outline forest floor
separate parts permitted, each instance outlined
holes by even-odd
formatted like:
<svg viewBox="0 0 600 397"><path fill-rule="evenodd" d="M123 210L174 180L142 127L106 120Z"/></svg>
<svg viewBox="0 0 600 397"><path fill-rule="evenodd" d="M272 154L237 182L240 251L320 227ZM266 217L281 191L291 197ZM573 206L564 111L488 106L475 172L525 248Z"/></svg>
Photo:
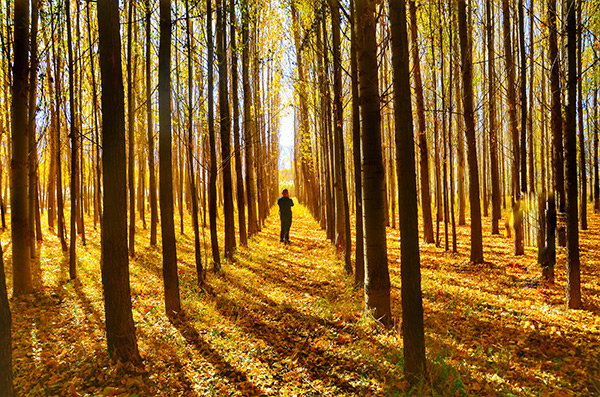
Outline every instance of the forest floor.
<svg viewBox="0 0 600 397"><path fill-rule="evenodd" d="M164 314L160 248L149 247L149 232L138 225L135 259L130 262L132 297L138 344L144 363L143 369L112 362L107 358L100 268L99 233L90 226L86 229L87 245L78 247L78 280L68 282L68 260L54 234L45 230L45 240L39 249L39 262L34 268L36 292L24 298L10 298L13 315L13 362L17 395L125 396L172 395L216 395L220 396L293 395L319 396L350 395L600 395L600 216L590 216L590 230L581 232L582 289L584 310L565 310L565 254L559 249L555 287L542 286L534 248L527 248L525 257L512 256L512 239L489 235L489 218L484 220L484 265L469 264L469 226L458 227L459 255L428 244L421 244L426 343L429 379L410 391L403 377L402 340L399 323L389 330L363 315L363 294L353 288L353 277L347 275L323 231L303 206L295 205L290 247L279 244L279 218L274 210L261 231L217 273L209 272L206 291L197 287L193 251L193 233L186 222L186 235L178 234L178 260L182 304L185 313L181 320L171 323ZM393 317L401 320L399 245L399 231L389 228L388 240ZM5 230L1 235L10 293L12 289L10 232Z"/></svg>

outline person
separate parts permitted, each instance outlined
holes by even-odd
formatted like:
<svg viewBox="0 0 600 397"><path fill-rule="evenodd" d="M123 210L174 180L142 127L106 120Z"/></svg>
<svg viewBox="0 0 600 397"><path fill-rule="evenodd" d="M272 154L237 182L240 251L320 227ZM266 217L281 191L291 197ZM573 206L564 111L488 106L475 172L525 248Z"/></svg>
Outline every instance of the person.
<svg viewBox="0 0 600 397"><path fill-rule="evenodd" d="M277 203L279 207L279 211L281 223L280 242L282 242L286 245L290 243L289 236L289 231L291 226L292 220L292 212L291 208L294 204L293 200L289 198L289 194L288 189L283 189L282 193L282 197L278 199Z"/></svg>

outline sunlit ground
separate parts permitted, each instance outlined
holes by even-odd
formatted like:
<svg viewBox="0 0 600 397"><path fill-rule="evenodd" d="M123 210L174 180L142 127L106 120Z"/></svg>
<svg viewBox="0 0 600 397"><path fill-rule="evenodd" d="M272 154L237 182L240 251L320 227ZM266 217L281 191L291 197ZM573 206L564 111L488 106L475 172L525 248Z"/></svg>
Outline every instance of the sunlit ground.
<svg viewBox="0 0 600 397"><path fill-rule="evenodd" d="M402 338L397 324L389 331L362 315L362 292L352 290L353 277L346 275L333 247L304 207L296 205L291 234L292 246L280 246L277 213L273 211L262 231L217 274L209 272L207 290L197 288L193 249L193 234L188 213L185 217L185 235L180 234L176 225L181 296L185 317L172 325L164 315L160 248L149 248L149 232L137 221L136 256L130 263L133 306L139 348L145 363L142 369L111 362L107 359L99 257L99 232L93 229L91 216L87 221L87 246L78 245L78 281L68 281L68 262L55 235L44 227L44 243L40 245L38 264L33 268L37 291L27 298L11 299L13 318L13 360L16 389L19 395L248 395L403 395L407 386L403 378ZM535 250L527 249L526 256L516 259L512 254L512 239L489 235L489 218L484 220L484 265L469 265L469 226L459 226L458 255L432 245L422 244L422 274L429 378L409 393L421 395L600 395L600 323L598 293L599 278L600 216L590 217L590 230L581 232L583 311L565 310L565 251L558 251L557 285L548 289L541 285ZM396 320L401 318L400 292L399 233L390 227L388 237L393 313ZM10 235L8 230L1 234L10 295L12 288ZM204 247L211 245L207 229L200 238Z"/></svg>

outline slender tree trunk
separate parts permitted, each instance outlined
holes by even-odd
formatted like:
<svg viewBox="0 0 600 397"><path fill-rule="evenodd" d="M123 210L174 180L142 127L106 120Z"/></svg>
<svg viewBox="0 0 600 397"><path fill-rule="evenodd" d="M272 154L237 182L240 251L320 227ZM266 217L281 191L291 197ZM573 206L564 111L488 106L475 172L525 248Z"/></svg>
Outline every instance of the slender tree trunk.
<svg viewBox="0 0 600 397"><path fill-rule="evenodd" d="M488 59L488 90L489 110L490 158L491 173L492 195L492 234L499 234L499 224L501 217L501 195L499 178L498 155L498 136L496 126L496 97L495 93L496 79L495 72L494 33L494 29L491 0L486 0L487 45L488 49L487 53Z"/></svg>
<svg viewBox="0 0 600 397"><path fill-rule="evenodd" d="M134 145L135 139L135 110L134 75L133 48L134 43L133 32L133 23L135 10L134 1L130 0L128 10L128 31L127 68L127 109L128 120L127 124L128 136L128 169L127 174L128 178L129 206L129 231L128 235L129 241L129 256L133 258L135 255L135 185L134 187L135 161Z"/></svg>
<svg viewBox="0 0 600 397"><path fill-rule="evenodd" d="M534 113L533 98L529 102L529 114L527 119L528 125L527 130L528 132L527 137L529 149L528 165L529 171L528 175L529 177L529 191L535 194L536 188L535 183L536 179L535 170L535 159L536 155L533 124ZM530 65L529 83L530 91L533 92L535 66L534 55L535 51L534 34L534 18L535 0L530 0L529 21L529 35L530 49L529 53Z"/></svg>
<svg viewBox="0 0 600 397"><path fill-rule="evenodd" d="M202 264L199 225L197 192L195 179L194 166L193 129L193 74L192 51L193 47L192 40L192 23L190 17L190 11L189 0L186 0L185 5L186 9L187 47L188 77L188 127L187 146L188 168L192 206L192 219L194 234L194 245L195 261L199 286L203 284L205 280L205 271Z"/></svg>
<svg viewBox="0 0 600 397"><path fill-rule="evenodd" d="M12 378L12 344L11 329L12 321L9 301L8 300L2 248L0 245L0 397L12 397L14 394Z"/></svg>
<svg viewBox="0 0 600 397"><path fill-rule="evenodd" d="M151 12L152 12L150 0L145 1L146 12L145 17L146 39L146 61L145 65L146 79L146 102L147 110L148 162L149 184L150 208L151 212L150 225L150 246L156 246L157 242L157 229L158 217L157 194L156 184L155 161L154 136L152 110L152 86L151 69L152 65L151 48Z"/></svg>
<svg viewBox="0 0 600 397"><path fill-rule="evenodd" d="M418 222L414 142L412 119L411 96L409 77L410 72L408 50L408 40L406 28L406 8L404 0L390 2L390 15L391 27L394 96L395 106L396 150L399 202L402 203L399 212L401 238L402 312L402 329L404 345L404 372L409 383L414 384L420 379L424 379L426 375L426 366L420 264Z"/></svg>
<svg viewBox="0 0 600 397"><path fill-rule="evenodd" d="M451 110L449 114L449 131L448 129L449 141L450 181L450 210L452 230L452 252L457 253L457 236L455 214L454 169L453 141L452 122L454 116L453 107L451 104ZM450 56L449 81L449 98L452 104L453 96L453 86L452 82L454 77L454 69L451 65L456 62L456 47L453 32L454 28L449 29L449 40L451 52ZM452 26L456 26L455 11L455 6L450 7Z"/></svg>
<svg viewBox="0 0 600 397"><path fill-rule="evenodd" d="M76 122L74 87L75 64L73 54L73 47L70 8L70 1L66 1L66 8L67 30L69 74L69 86L70 118L69 122L70 126L71 154L70 200L71 204L70 223L69 263L69 276L71 280L75 279L77 274L76 270L76 223L79 211L79 204L78 200L79 194L79 189L78 176L79 172L78 145L78 134Z"/></svg>
<svg viewBox="0 0 600 397"><path fill-rule="evenodd" d="M37 186L37 139L36 124L37 95L38 54L38 39L37 35L38 29L38 4L37 0L31 0L31 21L30 44L29 92L28 121L28 139L29 148L28 157L28 166L29 170L28 179L28 189L29 193L28 198L28 207L30 223L29 232L30 243L29 246L31 259L36 259L36 240L35 236L37 220L36 202L37 194L36 186Z"/></svg>
<svg viewBox="0 0 600 397"><path fill-rule="evenodd" d="M11 226L13 273L13 295L29 294L32 290L32 278L30 266L30 251L28 197L28 159L29 147L27 129L27 123L28 119L27 108L28 93L27 89L28 69L28 60L29 2L25 0L15 0L14 11L14 48L12 99L12 144L10 200L11 206Z"/></svg>
<svg viewBox="0 0 600 397"><path fill-rule="evenodd" d="M209 220L211 240L211 245L213 261L213 267L215 271L220 270L220 255L218 243L217 226L217 166L216 147L214 125L214 93L213 70L214 48L212 30L212 0L207 0L207 29L208 51L208 121L210 160L209 183Z"/></svg>
<svg viewBox="0 0 600 397"><path fill-rule="evenodd" d="M124 94L122 78L121 53L121 46L119 30L119 11L117 3L109 0L99 0L97 17L99 32L100 66L102 85L102 99L104 204L104 223L102 229L102 249L103 253L102 280L104 293L108 352L114 357L122 361L142 364L137 346L130 291L127 242L126 166L125 141Z"/></svg>
<svg viewBox="0 0 600 397"><path fill-rule="evenodd" d="M50 145L50 157L48 173L47 198L47 220L49 230L54 230L56 217L56 154L57 146L56 131L60 129L57 123L57 113L59 110L54 102L50 109L51 115L50 128L48 138ZM54 98L54 88L55 80L50 78L48 82L48 98ZM52 76L50 68L50 56L48 56L47 69L47 76Z"/></svg>
<svg viewBox="0 0 600 397"><path fill-rule="evenodd" d="M362 184L361 165L360 109L358 71L357 44L357 39L354 0L350 0L351 22L351 52L350 56L351 74L352 114L353 165L354 169L355 211L356 240L355 255L355 285L361 287L364 285L365 274L364 257L363 224Z"/></svg>
<svg viewBox="0 0 600 397"><path fill-rule="evenodd" d="M379 98L375 11L376 5L373 0L356 0L357 40L359 67L361 108L362 178L363 209L365 261L365 310L372 311L374 317L386 324L391 324L390 291L390 281L388 267L385 221L385 200L384 181L385 173L383 167L381 139L381 120Z"/></svg>
<svg viewBox="0 0 600 397"><path fill-rule="evenodd" d="M232 94L233 130L235 165L238 217L238 221L240 245L243 247L247 246L246 218L245 215L245 202L244 185L242 169L242 157L240 141L239 111L238 80L238 51L236 41L237 18L235 11L235 0L231 0L229 7L231 46L231 76Z"/></svg>
<svg viewBox="0 0 600 397"><path fill-rule="evenodd" d="M231 170L231 120L229 111L228 90L228 78L226 27L226 6L223 6L223 0L217 0L217 16L216 20L217 38L217 55L219 67L219 105L220 125L221 147L223 191L225 241L224 248L224 257L227 259L232 257L236 245L232 179Z"/></svg>
<svg viewBox="0 0 600 397"><path fill-rule="evenodd" d="M181 309L177 268L177 256L174 223L172 161L171 114L171 79L170 74L171 68L171 5L169 0L160 0L160 33L159 56L159 127L160 139L159 143L160 201L162 239L163 251L163 270L165 301L165 311L169 318L177 317Z"/></svg>
<svg viewBox="0 0 600 397"><path fill-rule="evenodd" d="M596 120L593 127L594 128L593 157L594 181L594 185L593 189L594 193L594 212L596 213L600 212L600 182L598 158L599 156L599 133L600 127L598 121L598 84L596 83L594 86L593 105L594 103L594 120ZM595 80L597 83L597 78Z"/></svg>
<svg viewBox="0 0 600 397"><path fill-rule="evenodd" d="M525 43L524 18L524 7L523 0L519 0L518 8L519 18L518 24L519 28L520 56L520 67L521 81L520 86L521 108L521 122L520 135L519 154L520 158L519 162L520 168L520 187L522 193L527 193L528 190L527 185L526 138L527 134L527 107L526 66Z"/></svg>
<svg viewBox="0 0 600 397"><path fill-rule="evenodd" d="M585 147L584 132L582 86L583 86L582 82L580 81L577 87L577 100L578 126L580 156L579 161L579 178L581 185L580 207L581 219L581 230L588 230L587 214L587 181ZM578 18L579 24L577 28L577 75L581 81L582 76L582 60L583 46L581 18L581 0L576 1Z"/></svg>
<svg viewBox="0 0 600 397"><path fill-rule="evenodd" d="M248 211L248 235L251 236L258 232L256 201L256 187L254 173L254 160L253 152L254 138L252 135L254 121L252 117L252 93L250 83L249 50L249 41L250 37L249 26L249 15L250 9L248 4L249 0L242 0L242 41L244 44L242 47L242 74L243 96L244 120L243 126L245 149L246 187Z"/></svg>
<svg viewBox="0 0 600 397"><path fill-rule="evenodd" d="M348 194L346 179L345 161L343 135L343 116L342 93L342 69L340 50L341 45L340 30L340 18L339 3L335 0L330 0L330 7L332 19L332 45L334 77L334 138L336 157L336 173L337 195L338 199L336 201L338 225L337 232L338 230L337 246L344 249L344 267L347 273L352 273L350 224Z"/></svg>
<svg viewBox="0 0 600 397"><path fill-rule="evenodd" d="M579 233L578 227L577 182L577 127L576 123L577 73L576 55L577 51L577 33L576 0L566 0L567 61L567 84L566 109L566 128L564 136L565 144L566 203L567 221L567 307L573 309L582 308L580 280Z"/></svg>
<svg viewBox="0 0 600 397"><path fill-rule="evenodd" d="M431 201L429 177L429 157L426 136L426 128L423 91L419 54L416 9L415 0L410 0L409 4L411 24L412 58L415 86L418 127L417 132L418 143L420 151L420 170L421 192L421 204L423 217L424 239L426 243L434 243L434 239L431 210Z"/></svg>
<svg viewBox="0 0 600 397"><path fill-rule="evenodd" d="M471 261L475 263L482 263L484 259L483 257L480 202L479 195L479 181L477 157L473 102L472 75L472 64L471 45L468 39L467 33L466 10L465 0L458 0L458 14L462 73L465 130L465 134L467 143L467 155L469 166L469 195L471 214Z"/></svg>

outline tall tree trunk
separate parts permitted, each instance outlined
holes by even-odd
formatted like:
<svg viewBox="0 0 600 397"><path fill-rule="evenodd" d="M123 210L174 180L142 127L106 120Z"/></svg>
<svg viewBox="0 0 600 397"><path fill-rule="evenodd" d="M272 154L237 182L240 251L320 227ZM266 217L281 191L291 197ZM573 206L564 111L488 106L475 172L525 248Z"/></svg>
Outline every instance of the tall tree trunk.
<svg viewBox="0 0 600 397"><path fill-rule="evenodd" d="M359 73L362 123L361 127L362 159L364 241L365 255L365 310L373 313L374 317L386 324L391 324L390 291L390 281L388 268L385 219L385 200L384 181L385 173L383 167L381 137L381 120L379 98L375 11L376 5L374 0L356 0L357 42L359 66Z"/></svg>
<svg viewBox="0 0 600 397"><path fill-rule="evenodd" d="M529 102L529 114L527 120L527 129L528 133L527 136L529 157L528 158L528 165L529 171L528 175L529 179L529 191L533 193L536 191L535 180L536 182L535 168L536 152L535 145L533 124L534 112L533 97ZM535 0L530 0L529 21L529 37L530 47L529 56L530 64L529 83L530 91L533 92L535 66L534 55L535 51L534 34L534 20Z"/></svg>
<svg viewBox="0 0 600 397"><path fill-rule="evenodd" d="M449 128L448 132L449 140L450 182L450 211L452 230L452 252L457 253L457 237L455 213L455 201L454 178L454 158L452 141L453 143L452 121L454 116L453 111L451 111L449 117ZM449 83L449 93L448 97L451 102L452 103L454 96L453 89L454 69L452 66L456 61L456 41L453 34L454 28L449 29L450 54ZM451 5L450 9L452 25L454 27L456 26L456 22L455 15L456 17L455 7ZM451 104L451 110L453 109Z"/></svg>
<svg viewBox="0 0 600 397"><path fill-rule="evenodd" d="M159 142L160 202L163 255L163 270L165 301L165 310L168 317L173 318L177 316L181 310L178 275L177 270L177 257L174 224L173 191L172 160L171 115L171 11L171 5L169 0L160 0L160 33L159 56L159 130L160 138Z"/></svg>
<svg viewBox="0 0 600 397"><path fill-rule="evenodd" d="M518 24L519 28L520 56L520 73L521 81L520 85L521 113L521 122L520 135L519 154L520 158L519 162L520 166L520 184L521 192L527 193L527 166L526 157L527 113L526 63L525 46L524 15L524 7L523 0L519 0L518 8L519 18Z"/></svg>
<svg viewBox="0 0 600 397"><path fill-rule="evenodd" d="M2 248L0 245L0 397L12 397L14 394L12 378L12 344L11 329L12 321L9 301L8 300Z"/></svg>
<svg viewBox="0 0 600 397"><path fill-rule="evenodd" d="M580 281L579 233L578 226L578 208L577 201L578 197L577 182L577 126L576 122L577 78L578 80L576 59L577 49L577 33L576 0L567 0L566 5L567 59L567 85L566 108L565 153L566 193L567 231L567 307L573 309L578 309L582 307Z"/></svg>
<svg viewBox="0 0 600 397"><path fill-rule="evenodd" d="M509 128L512 139L512 197L513 219L515 234L515 255L524 255L522 219L522 212L520 208L521 179L522 181L520 149L525 150L520 143L519 129L517 123L516 105L515 91L516 93L515 72L515 65L513 56L511 38L510 11L508 0L503 0L502 4L503 10L503 25L504 41L505 61L507 73L508 95ZM520 95L524 96L522 90Z"/></svg>
<svg viewBox="0 0 600 397"><path fill-rule="evenodd" d="M584 132L582 86L584 85L580 82L577 87L577 112L579 116L578 119L578 133L580 154L579 163L579 178L581 185L580 207L581 219L581 230L588 230L587 213L587 181L586 164ZM581 18L581 11L582 5L580 0L576 2L578 19L580 23L577 28L577 76L581 79L583 75L582 72L582 60L583 46Z"/></svg>
<svg viewBox="0 0 600 397"><path fill-rule="evenodd" d="M156 182L154 136L152 110L152 87L151 68L152 64L151 49L151 12L152 12L150 0L145 1L146 12L145 17L146 39L146 60L145 64L146 80L146 102L147 110L148 162L149 184L150 208L151 212L150 225L150 245L154 247L157 243L157 230L158 216L157 195Z"/></svg>
<svg viewBox="0 0 600 397"><path fill-rule="evenodd" d="M458 0L458 16L462 72L464 117L465 123L465 133L467 144L467 158L469 166L469 197L471 212L471 253L470 258L473 263L482 263L484 259L483 257L480 202L479 195L479 181L474 117L473 102L472 71L472 62L471 45L468 39L467 32L466 9L465 0Z"/></svg>
<svg viewBox="0 0 600 397"><path fill-rule="evenodd" d="M249 27L250 9L248 4L249 0L242 0L242 41L244 44L242 47L242 75L243 95L244 121L243 126L245 150L245 163L246 173L245 177L246 185L248 212L248 236L254 235L258 230L256 202L256 188L254 172L254 163L253 152L254 138L252 135L254 121L252 115L252 93L250 83L249 50L249 41L250 37ZM209 62L209 70L211 67ZM209 102L211 101L209 96Z"/></svg>
<svg viewBox="0 0 600 397"><path fill-rule="evenodd" d="M217 16L216 20L217 38L217 53L219 68L219 104L221 147L222 170L223 186L225 243L224 244L224 256L226 259L232 256L236 246L232 179L231 170L231 120L229 110L228 85L227 44L226 36L227 7L223 5L223 0L217 0Z"/></svg>
<svg viewBox="0 0 600 397"><path fill-rule="evenodd" d="M356 236L355 259L355 285L362 287L364 283L365 276L364 257L363 222L362 186L361 163L360 111L357 47L355 9L355 0L350 0L351 22L351 46L350 50L351 80L352 110L352 130L353 152L354 179L355 201L355 220Z"/></svg>
<svg viewBox="0 0 600 397"><path fill-rule="evenodd" d="M51 25L58 36L57 40L52 40L52 49L54 61L55 90L56 114L56 143L56 156L57 208L57 216L58 236L60 240L62 252L66 252L68 249L65 236L65 224L63 198L62 181L62 169L61 140L62 136L61 131L61 123L60 119L61 111L62 83L61 85L62 78L60 71L62 68L62 59L60 53L61 46L57 46L56 42L62 39L62 31L61 27L55 27L54 22L54 14L51 12Z"/></svg>
<svg viewBox="0 0 600 397"><path fill-rule="evenodd" d="M27 129L28 116L27 111L28 89L28 60L29 2L25 0L15 0L14 11L14 48L12 102L12 144L10 200L11 206L11 229L13 268L13 295L29 294L32 290L32 278L30 266L30 251L28 197L28 159L29 147Z"/></svg>
<svg viewBox="0 0 600 397"><path fill-rule="evenodd" d="M598 85L597 82L594 86L593 105L594 103L594 120L597 120L593 127L594 131L593 152L594 185L593 187L594 195L594 212L596 213L600 212L600 185L599 166L598 162L599 152L599 133L600 127L598 121Z"/></svg>
<svg viewBox="0 0 600 397"><path fill-rule="evenodd" d="M127 174L128 178L129 206L129 254L132 259L135 255L135 188L134 184L135 164L134 142L135 142L135 110L134 75L133 48L134 43L133 32L133 23L135 10L134 1L130 0L128 10L128 31L127 68L127 109L128 120L127 124L128 138L128 169Z"/></svg>
<svg viewBox="0 0 600 397"><path fill-rule="evenodd" d="M232 93L233 131L236 183L239 234L240 244L243 248L247 246L247 233L246 228L245 205L244 183L242 169L242 157L240 139L239 113L238 78L238 51L236 43L236 39L237 19L235 11L235 0L231 0L229 7L231 46L231 77Z"/></svg>
<svg viewBox="0 0 600 397"><path fill-rule="evenodd" d="M48 173L47 196L47 220L49 230L54 230L56 217L56 154L57 146L56 131L60 129L57 123L57 113L59 110L54 102L50 109L51 115L50 128L48 138L50 145L50 157ZM54 98L54 90L55 80L48 78L48 98ZM49 65L51 65L50 56L48 56L47 67L47 76L53 76Z"/></svg>
<svg viewBox="0 0 600 397"><path fill-rule="evenodd" d="M208 121L210 160L209 181L209 219L213 267L215 271L220 270L220 258L217 229L217 165L214 118L214 93L213 70L214 48L212 29L212 0L207 0L207 29L208 51Z"/></svg>
<svg viewBox="0 0 600 397"><path fill-rule="evenodd" d="M189 0L186 0L185 5L186 9L187 47L188 77L188 125L187 146L188 168L192 206L192 219L194 234L194 245L195 261L199 286L203 284L205 280L205 271L202 264L201 253L199 225L197 192L195 179L194 166L193 128L193 74L192 51L193 47L192 40L192 23L190 17L190 11Z"/></svg>
<svg viewBox="0 0 600 397"><path fill-rule="evenodd" d="M112 357L124 361L142 364L137 345L132 310L130 290L127 244L126 164L125 145L124 91L122 80L121 47L119 28L119 11L117 2L106 0L99 0L97 13L99 34L100 66L102 85L103 157L104 199L104 223L102 229L102 251L103 256L102 277L104 292L107 339L108 350Z"/></svg>
<svg viewBox="0 0 600 397"><path fill-rule="evenodd" d="M390 17L391 27L394 97L395 106L396 150L399 200L401 204L399 212L401 238L402 316L402 329L404 345L404 371L409 383L413 384L426 376L426 367L424 333L420 265L418 222L414 142L412 119L411 96L409 77L410 72L408 50L408 40L406 26L406 6L404 0L390 2Z"/></svg>
<svg viewBox="0 0 600 397"><path fill-rule="evenodd" d="M340 50L341 45L340 30L340 17L339 4L337 0L330 0L329 4L330 6L332 21L332 44L333 60L334 82L334 138L336 158L336 185L337 183L336 217L338 220L338 237L336 242L338 247L344 249L344 267L347 273L352 273L350 223L348 193L346 179L343 130L342 80L342 68Z"/></svg>
<svg viewBox="0 0 600 397"><path fill-rule="evenodd" d="M499 224L501 217L501 195L499 178L498 155L498 135L496 127L496 97L495 93L496 79L495 73L494 34L494 29L491 0L486 0L486 17L488 69L488 89L489 111L489 124L490 144L489 148L490 154L491 177L492 191L492 234L499 234Z"/></svg>
<svg viewBox="0 0 600 397"><path fill-rule="evenodd" d="M71 140L71 165L70 188L70 200L71 204L70 221L69 263L69 276L71 280L75 279L77 274L76 271L76 224L79 211L79 183L78 179L79 169L78 146L78 134L76 122L74 87L75 64L74 60L70 8L70 1L66 1L66 8L67 30L69 74L69 95L70 121L69 119L70 131L69 136Z"/></svg>
<svg viewBox="0 0 600 397"><path fill-rule="evenodd" d="M424 239L426 243L434 243L433 227L431 209L431 201L429 177L429 159L426 135L426 128L423 91L420 64L418 42L418 26L416 14L416 6L414 0L410 0L409 4L411 24L412 56L412 60L414 73L416 100L418 127L417 131L418 143L420 151L420 164L421 204L423 217Z"/></svg>
<svg viewBox="0 0 600 397"><path fill-rule="evenodd" d="M37 0L31 0L31 21L30 44L29 92L28 123L28 141L29 146L28 159L28 166L29 170L28 179L28 189L29 193L28 198L28 207L30 223L29 232L30 243L29 245L31 259L36 259L36 240L35 236L37 220L36 202L37 194L37 170L36 166L37 162L37 141L36 124L37 95L38 54L38 39L37 35L38 29L38 4Z"/></svg>

